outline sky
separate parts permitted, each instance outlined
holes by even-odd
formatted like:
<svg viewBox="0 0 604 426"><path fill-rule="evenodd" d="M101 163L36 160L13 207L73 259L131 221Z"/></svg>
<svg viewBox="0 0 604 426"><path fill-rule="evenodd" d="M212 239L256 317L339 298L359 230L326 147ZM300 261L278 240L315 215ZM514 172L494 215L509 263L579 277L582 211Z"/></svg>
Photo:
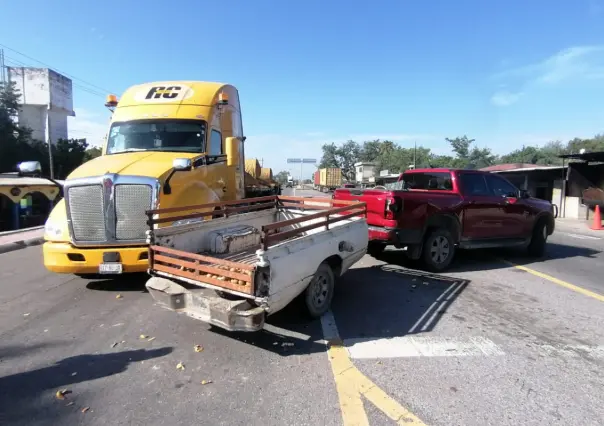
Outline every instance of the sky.
<svg viewBox="0 0 604 426"><path fill-rule="evenodd" d="M376 0L370 2L335 0L325 1L233 0L225 2L203 0L86 2L66 0L0 1L4 17L0 18L0 48L4 48L7 65L42 66L41 62L73 79L75 118L69 120L70 137L85 138L92 144L100 144L111 116L103 105L107 93L120 94L131 85L160 80L200 80L230 82L240 91L247 157L256 157L275 172L291 169L296 175L299 168L286 162L287 158L320 158L323 143L389 139L409 148L415 141L441 155L451 152L445 138L465 135L476 140L476 146L488 147L500 155L522 146L604 134L604 0Z"/></svg>

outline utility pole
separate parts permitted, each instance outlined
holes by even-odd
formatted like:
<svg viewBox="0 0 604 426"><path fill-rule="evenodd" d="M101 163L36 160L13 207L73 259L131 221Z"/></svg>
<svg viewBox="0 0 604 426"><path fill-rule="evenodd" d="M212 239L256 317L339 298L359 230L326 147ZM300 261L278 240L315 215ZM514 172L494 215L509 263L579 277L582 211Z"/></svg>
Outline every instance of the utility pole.
<svg viewBox="0 0 604 426"><path fill-rule="evenodd" d="M49 103L47 110L47 131L48 137L47 135L48 148L49 166L50 178L54 180L54 167L53 163L52 144L51 121L50 115L51 109L50 110L51 106Z"/></svg>
<svg viewBox="0 0 604 426"><path fill-rule="evenodd" d="M6 81L5 67L4 50L2 49L0 49L0 82L5 83Z"/></svg>
<svg viewBox="0 0 604 426"><path fill-rule="evenodd" d="M414 152L413 165L414 171L416 168L416 164L417 144L415 140L414 145Z"/></svg>

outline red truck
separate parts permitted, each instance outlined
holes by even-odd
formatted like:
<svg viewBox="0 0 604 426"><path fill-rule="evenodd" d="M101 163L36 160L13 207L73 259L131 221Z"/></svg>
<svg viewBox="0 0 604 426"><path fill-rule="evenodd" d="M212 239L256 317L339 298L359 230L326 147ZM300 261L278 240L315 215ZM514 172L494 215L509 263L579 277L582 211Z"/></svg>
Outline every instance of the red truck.
<svg viewBox="0 0 604 426"><path fill-rule="evenodd" d="M400 175L399 180L392 188L377 187L372 189L337 189L332 198L339 200L357 200L367 203L367 219L369 226L369 255L377 256L389 245L407 249L407 255L413 259L421 259L431 271L443 271L450 265L457 248L472 249L518 246L524 247L531 256L543 256L547 239L554 231L556 214L553 205L547 201L530 197L526 191L520 190L504 178L492 173L473 170L445 169L417 169L407 171Z"/></svg>

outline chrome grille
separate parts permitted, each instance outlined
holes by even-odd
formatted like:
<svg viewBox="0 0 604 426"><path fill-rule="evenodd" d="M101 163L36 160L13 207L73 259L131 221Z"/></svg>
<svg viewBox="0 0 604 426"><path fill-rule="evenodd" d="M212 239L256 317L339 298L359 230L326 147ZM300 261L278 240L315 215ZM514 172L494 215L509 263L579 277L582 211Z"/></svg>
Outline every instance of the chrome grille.
<svg viewBox="0 0 604 426"><path fill-rule="evenodd" d="M145 211L151 209L152 197L152 186L141 184L119 184L115 186L115 203L116 223L115 234L117 240L139 240L145 238L145 234L148 227L146 223L147 219Z"/></svg>
<svg viewBox="0 0 604 426"><path fill-rule="evenodd" d="M71 226L73 231L74 239L82 241L102 242L106 240L106 233L104 211L104 206L103 187L99 185L74 186L68 190L69 209L71 218Z"/></svg>

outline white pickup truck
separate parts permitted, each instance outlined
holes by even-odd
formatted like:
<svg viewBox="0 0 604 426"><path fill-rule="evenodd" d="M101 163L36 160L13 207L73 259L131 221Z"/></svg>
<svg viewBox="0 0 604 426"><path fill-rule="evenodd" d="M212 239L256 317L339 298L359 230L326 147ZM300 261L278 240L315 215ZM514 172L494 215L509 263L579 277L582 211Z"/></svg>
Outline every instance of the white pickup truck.
<svg viewBox="0 0 604 426"><path fill-rule="evenodd" d="M366 253L368 241L365 204L351 201L340 201L323 198L308 198L276 196L180 208L148 211L149 272L152 276L145 285L159 306L184 314L230 331L257 331L263 329L266 317L279 311L295 299L300 300L311 318L321 317L329 308L333 297L335 279L343 274ZM174 216L184 210L203 212ZM178 224L161 227L157 225L171 221ZM214 218L206 222L202 218L210 215Z"/></svg>

